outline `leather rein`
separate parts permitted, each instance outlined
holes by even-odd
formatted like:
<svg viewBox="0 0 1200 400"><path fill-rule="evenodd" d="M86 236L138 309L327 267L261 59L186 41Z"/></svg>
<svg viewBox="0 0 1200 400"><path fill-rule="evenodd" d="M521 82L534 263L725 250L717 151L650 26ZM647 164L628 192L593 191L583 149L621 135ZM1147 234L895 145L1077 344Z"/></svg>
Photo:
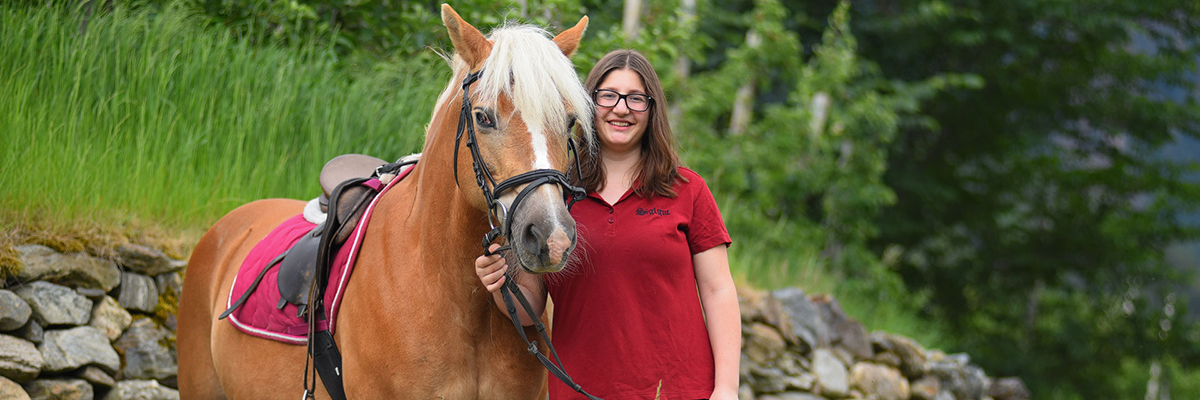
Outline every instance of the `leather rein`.
<svg viewBox="0 0 1200 400"><path fill-rule="evenodd" d="M487 247L500 237L511 238L511 227L509 215L514 215L524 199L537 187L546 184L555 184L562 188L568 209L587 195L585 189L570 184L569 179L564 173L555 169L535 169L509 178L497 183L484 163L476 139L474 122L471 117L473 109L469 96L470 86L478 80L483 73L482 69L466 76L462 84L463 97L460 117L457 128L454 157L455 182L458 186L458 150L465 131L467 138L466 145L472 155L472 167L476 182L482 192L488 208L487 213L491 230L484 235L482 242L485 254L490 255L510 249L511 245L505 245L492 252ZM545 327L534 313L529 302L510 275L501 289L501 294L511 321L519 334L528 346L527 350L539 360L549 372L574 390L593 400L602 400L584 391L561 367L562 363L550 341ZM555 363L540 352L536 339L530 342L520 321L514 301L514 296L533 321L538 332L547 345ZM498 196L525 183L529 184L517 194L508 209L498 200ZM575 153L575 169L582 179L578 156L573 138L568 139L568 153Z"/></svg>

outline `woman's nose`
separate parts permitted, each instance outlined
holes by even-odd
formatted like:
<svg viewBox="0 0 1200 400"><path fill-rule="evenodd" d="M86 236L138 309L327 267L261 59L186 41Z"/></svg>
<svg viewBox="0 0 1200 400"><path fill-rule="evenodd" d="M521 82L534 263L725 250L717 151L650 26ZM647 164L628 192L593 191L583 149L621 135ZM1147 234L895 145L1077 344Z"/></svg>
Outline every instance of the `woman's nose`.
<svg viewBox="0 0 1200 400"><path fill-rule="evenodd" d="M622 98L624 99L619 99L617 103L613 107L613 111L622 114L626 114L630 112L627 102L627 98Z"/></svg>

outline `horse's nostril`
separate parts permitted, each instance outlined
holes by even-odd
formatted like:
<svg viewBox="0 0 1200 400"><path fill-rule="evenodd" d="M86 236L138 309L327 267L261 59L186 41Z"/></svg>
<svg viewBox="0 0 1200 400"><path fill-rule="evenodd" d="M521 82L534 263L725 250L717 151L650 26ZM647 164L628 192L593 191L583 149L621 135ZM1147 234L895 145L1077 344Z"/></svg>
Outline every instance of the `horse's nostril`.
<svg viewBox="0 0 1200 400"><path fill-rule="evenodd" d="M536 254L541 253L541 247L545 247L541 244L544 243L544 235L540 234L539 230L536 224L531 223L526 225L523 231L523 244L526 249Z"/></svg>

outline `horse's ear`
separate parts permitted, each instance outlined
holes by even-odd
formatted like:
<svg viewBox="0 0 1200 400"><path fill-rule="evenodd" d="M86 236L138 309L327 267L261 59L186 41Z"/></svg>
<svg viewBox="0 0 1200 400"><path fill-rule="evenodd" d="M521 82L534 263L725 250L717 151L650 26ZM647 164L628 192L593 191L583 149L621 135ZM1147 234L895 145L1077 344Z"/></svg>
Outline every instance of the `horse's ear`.
<svg viewBox="0 0 1200 400"><path fill-rule="evenodd" d="M472 69L478 67L490 53L492 45L482 33L465 21L447 4L442 4L441 10L442 20L447 29L452 42L457 52Z"/></svg>
<svg viewBox="0 0 1200 400"><path fill-rule="evenodd" d="M567 57L571 57L578 48L581 39L588 24L588 17L584 16L575 26L557 35L553 40Z"/></svg>

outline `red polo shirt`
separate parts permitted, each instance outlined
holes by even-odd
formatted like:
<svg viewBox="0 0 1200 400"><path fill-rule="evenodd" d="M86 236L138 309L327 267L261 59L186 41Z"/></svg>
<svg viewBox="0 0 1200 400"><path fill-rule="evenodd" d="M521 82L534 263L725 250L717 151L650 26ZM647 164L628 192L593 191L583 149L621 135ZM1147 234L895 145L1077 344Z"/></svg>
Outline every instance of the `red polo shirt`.
<svg viewBox="0 0 1200 400"><path fill-rule="evenodd" d="M688 181L675 183L676 197L643 198L629 190L612 206L594 192L571 208L578 228L578 249L583 261L568 271L548 275L544 278L554 304L553 341L567 372L586 391L605 400L654 399L657 392L662 400L708 398L714 385L714 361L698 295L692 255L731 242L712 193L699 175L682 166L678 171ZM550 398L556 400L585 398L555 378L550 378Z"/></svg>

